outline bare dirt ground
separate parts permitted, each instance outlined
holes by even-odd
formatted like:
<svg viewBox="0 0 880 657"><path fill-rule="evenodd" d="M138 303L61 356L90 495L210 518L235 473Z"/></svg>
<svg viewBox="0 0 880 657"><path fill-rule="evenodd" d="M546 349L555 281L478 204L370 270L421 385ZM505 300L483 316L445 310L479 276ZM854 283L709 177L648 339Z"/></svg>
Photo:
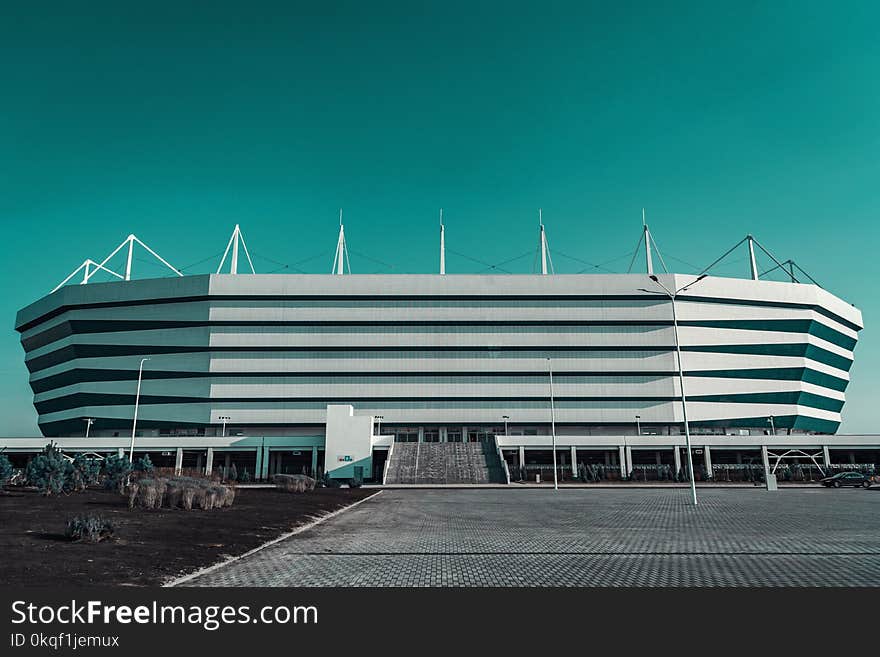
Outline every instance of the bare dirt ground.
<svg viewBox="0 0 880 657"><path fill-rule="evenodd" d="M174 577L212 564L228 556L242 554L312 519L374 494L376 490L320 488L308 493L289 493L268 489L239 489L233 507L208 511L158 510L129 510L126 499L114 492L96 489L68 496L44 497L33 491L11 489L0 497L0 586L107 585L154 586ZM68 519L74 515L95 511L116 523L115 539L95 544L71 542L65 539L64 532Z"/></svg>

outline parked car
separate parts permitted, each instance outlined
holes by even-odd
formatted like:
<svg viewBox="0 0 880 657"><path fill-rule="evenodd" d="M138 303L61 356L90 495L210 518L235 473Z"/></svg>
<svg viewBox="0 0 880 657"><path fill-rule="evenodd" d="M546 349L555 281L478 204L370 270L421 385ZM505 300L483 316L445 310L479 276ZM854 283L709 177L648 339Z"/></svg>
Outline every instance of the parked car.
<svg viewBox="0 0 880 657"><path fill-rule="evenodd" d="M849 486L869 488L873 484L872 477L858 472L841 472L829 477L823 478L820 482L825 486L838 488L844 486Z"/></svg>

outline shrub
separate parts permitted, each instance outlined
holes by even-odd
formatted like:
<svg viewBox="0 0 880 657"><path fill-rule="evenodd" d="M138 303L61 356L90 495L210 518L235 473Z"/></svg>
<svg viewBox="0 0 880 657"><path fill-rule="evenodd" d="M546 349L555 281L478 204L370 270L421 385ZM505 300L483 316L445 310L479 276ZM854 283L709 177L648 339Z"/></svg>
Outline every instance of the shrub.
<svg viewBox="0 0 880 657"><path fill-rule="evenodd" d="M72 475L74 489L78 491L83 491L87 486L96 484L99 479L101 466L97 460L80 453L75 456L72 463L73 469Z"/></svg>
<svg viewBox="0 0 880 657"><path fill-rule="evenodd" d="M0 454L0 487L6 484L13 474L13 468L8 458L5 454Z"/></svg>
<svg viewBox="0 0 880 657"><path fill-rule="evenodd" d="M74 471L74 467L71 462L64 458L59 448L55 444L51 443L44 448L43 452L29 462L25 475L28 483L38 488L42 494L47 495L68 494L74 491L76 486Z"/></svg>
<svg viewBox="0 0 880 657"><path fill-rule="evenodd" d="M136 472L142 473L145 475L152 475L154 470L154 466L148 454L146 454L137 460L134 465L133 470Z"/></svg>
<svg viewBox="0 0 880 657"><path fill-rule="evenodd" d="M189 511L195 507L205 510L232 506L235 496L235 491L233 487L220 484L210 480L183 476L164 478L144 478L129 484L126 491L130 508L158 509L164 506L168 508L182 508Z"/></svg>
<svg viewBox="0 0 880 657"><path fill-rule="evenodd" d="M238 480L242 483L249 483L253 480L247 468L245 468Z"/></svg>
<svg viewBox="0 0 880 657"><path fill-rule="evenodd" d="M83 541L93 543L112 538L115 532L115 526L111 521L93 513L89 513L75 516L68 521L65 534L68 539L74 541Z"/></svg>
<svg viewBox="0 0 880 657"><path fill-rule="evenodd" d="M329 476L329 474L325 472L323 476L322 483L324 487L331 488L338 488L342 485L338 480L333 478Z"/></svg>
<svg viewBox="0 0 880 657"><path fill-rule="evenodd" d="M305 475L292 475L280 474L273 477L273 482L278 490L282 490L288 492L302 492L314 490L316 484L316 480Z"/></svg>
<svg viewBox="0 0 880 657"><path fill-rule="evenodd" d="M147 509L161 508L167 489L167 485L166 481L162 479L143 478L130 483L127 489L130 509L136 506Z"/></svg>
<svg viewBox="0 0 880 657"><path fill-rule="evenodd" d="M238 481L238 474L237 469L235 464L234 462L231 466L228 478L232 481Z"/></svg>
<svg viewBox="0 0 880 657"><path fill-rule="evenodd" d="M104 460L105 487L118 490L120 493L124 491L126 483L132 470L130 462L124 456L112 455Z"/></svg>
<svg viewBox="0 0 880 657"><path fill-rule="evenodd" d="M349 479L348 484L350 488L359 488L363 485L363 480L359 477L356 477Z"/></svg>

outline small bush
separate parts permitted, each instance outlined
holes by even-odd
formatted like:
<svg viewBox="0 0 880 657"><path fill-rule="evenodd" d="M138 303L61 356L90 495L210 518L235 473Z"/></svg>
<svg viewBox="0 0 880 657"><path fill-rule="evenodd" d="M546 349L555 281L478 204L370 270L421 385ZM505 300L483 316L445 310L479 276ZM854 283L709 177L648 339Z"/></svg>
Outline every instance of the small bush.
<svg viewBox="0 0 880 657"><path fill-rule="evenodd" d="M239 482L244 483L249 483L252 481L252 477L247 468L245 468L238 479Z"/></svg>
<svg viewBox="0 0 880 657"><path fill-rule="evenodd" d="M273 477L273 482L278 490L282 490L288 492L304 492L314 490L316 484L316 480L305 475L292 475L280 474Z"/></svg>
<svg viewBox="0 0 880 657"><path fill-rule="evenodd" d="M54 443L50 443L44 448L43 452L29 462L26 471L26 478L29 484L38 488L42 494L47 495L69 494L76 489L75 471L72 463L64 458L60 450Z"/></svg>
<svg viewBox="0 0 880 657"><path fill-rule="evenodd" d="M130 483L125 491L130 508L136 507L145 509L178 508L189 510L196 508L207 510L232 506L235 496L235 491L233 487L217 483L207 479L180 476L165 478L144 478Z"/></svg>
<svg viewBox="0 0 880 657"><path fill-rule="evenodd" d="M5 454L0 454L0 487L4 486L11 478L13 473L13 468L8 458Z"/></svg>
<svg viewBox="0 0 880 657"><path fill-rule="evenodd" d="M136 506L140 508L153 509L161 508L167 491L167 484L165 480L160 479L143 478L130 483L127 490L128 494L129 507L133 508Z"/></svg>
<svg viewBox="0 0 880 657"><path fill-rule="evenodd" d="M325 472L323 476L322 485L328 488L339 488L341 485L340 481L329 476L329 474Z"/></svg>
<svg viewBox="0 0 880 657"><path fill-rule="evenodd" d="M360 477L356 477L349 479L349 480L348 484L350 488L359 488L363 485L363 481Z"/></svg>
<svg viewBox="0 0 880 657"><path fill-rule="evenodd" d="M115 527L112 521L108 520L97 514L91 513L75 516L68 521L65 533L66 538L73 541L82 541L95 543L112 538L115 532Z"/></svg>

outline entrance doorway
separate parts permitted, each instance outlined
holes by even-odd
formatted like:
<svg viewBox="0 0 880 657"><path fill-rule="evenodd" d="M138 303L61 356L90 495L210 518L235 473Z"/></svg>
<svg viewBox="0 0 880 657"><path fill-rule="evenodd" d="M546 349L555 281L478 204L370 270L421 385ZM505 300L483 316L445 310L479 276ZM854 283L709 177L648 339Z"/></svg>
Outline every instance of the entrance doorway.
<svg viewBox="0 0 880 657"><path fill-rule="evenodd" d="M477 429L468 431L468 442L474 442L489 443L494 441L494 436L497 434L503 433L503 430L493 429Z"/></svg>
<svg viewBox="0 0 880 657"><path fill-rule="evenodd" d="M395 442L418 442L418 438L419 434L418 429L396 429Z"/></svg>

